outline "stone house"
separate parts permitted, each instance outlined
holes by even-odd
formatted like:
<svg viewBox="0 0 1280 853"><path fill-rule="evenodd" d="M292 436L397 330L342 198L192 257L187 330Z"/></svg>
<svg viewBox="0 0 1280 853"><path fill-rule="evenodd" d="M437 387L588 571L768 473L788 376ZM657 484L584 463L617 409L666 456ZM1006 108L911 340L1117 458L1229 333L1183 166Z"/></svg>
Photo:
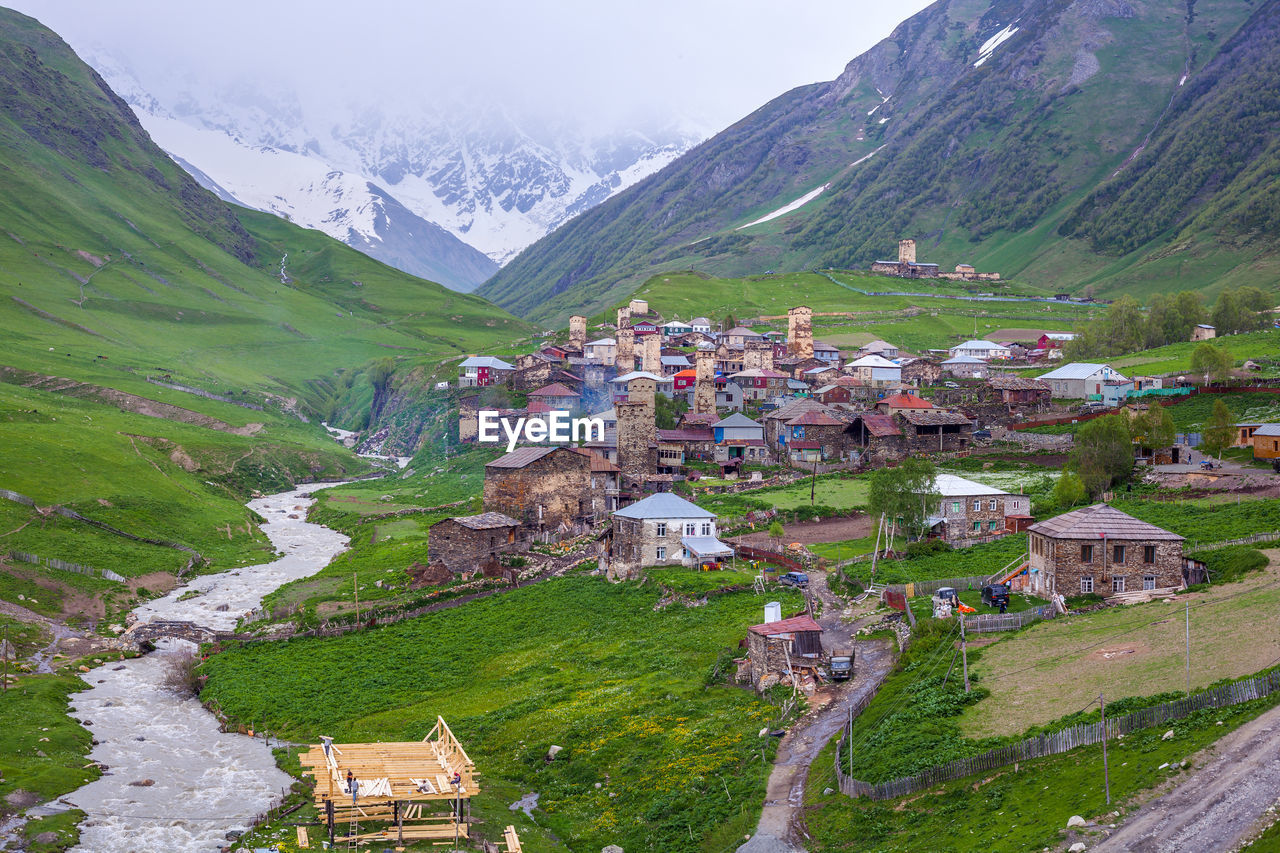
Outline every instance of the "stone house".
<svg viewBox="0 0 1280 853"><path fill-rule="evenodd" d="M535 402L543 405L549 410L575 411L580 407L581 394L560 383L553 383L530 391L527 396L531 407Z"/></svg>
<svg viewBox="0 0 1280 853"><path fill-rule="evenodd" d="M658 468L660 473L673 473L675 469L682 468L687 460L710 461L714 458L714 436L712 430L708 428L657 429L658 449Z"/></svg>
<svg viewBox="0 0 1280 853"><path fill-rule="evenodd" d="M972 443L974 424L962 414L937 410L907 410L895 416L901 428L908 453L954 452L968 449Z"/></svg>
<svg viewBox="0 0 1280 853"><path fill-rule="evenodd" d="M741 387L745 398L749 400L763 401L771 397L787 393L786 384L787 374L771 369L756 369L738 372L731 375L729 379Z"/></svg>
<svg viewBox="0 0 1280 853"><path fill-rule="evenodd" d="M829 384L818 388L813 391L813 398L825 404L842 403L848 403L851 399L851 394L849 388L838 384Z"/></svg>
<svg viewBox="0 0 1280 853"><path fill-rule="evenodd" d="M998 395L1011 411L1042 408L1050 402L1051 392L1049 385L1041 380L1021 376L992 376L987 383Z"/></svg>
<svg viewBox="0 0 1280 853"><path fill-rule="evenodd" d="M971 356L957 356L946 360L941 363L942 370L953 377L961 379L984 379L988 376L990 367L988 362Z"/></svg>
<svg viewBox="0 0 1280 853"><path fill-rule="evenodd" d="M516 357L515 364L514 389L518 391L528 391L551 383L553 374L559 372L561 361L541 352L536 352Z"/></svg>
<svg viewBox="0 0 1280 853"><path fill-rule="evenodd" d="M733 549L717 539L716 515L670 492L659 492L613 513L611 528L607 536L607 575L612 580L635 578L644 567L672 565L696 566L733 556Z"/></svg>
<svg viewBox="0 0 1280 853"><path fill-rule="evenodd" d="M884 414L893 415L906 411L928 411L934 408L930 402L913 393L900 393L888 396L877 402L875 406L876 410Z"/></svg>
<svg viewBox="0 0 1280 853"><path fill-rule="evenodd" d="M601 364L615 364L617 354L617 341L613 338L602 338L584 344L584 359Z"/></svg>
<svg viewBox="0 0 1280 853"><path fill-rule="evenodd" d="M882 387L902 382L902 370L900 366L880 355L871 354L862 357L846 365L845 371L858 379L865 386Z"/></svg>
<svg viewBox="0 0 1280 853"><path fill-rule="evenodd" d="M520 522L504 514L496 512L487 512L477 515L447 518L430 526L428 533L428 559L431 564L442 563L453 572L471 572L479 570L481 565L500 554L520 550L525 544L520 532Z"/></svg>
<svg viewBox="0 0 1280 853"><path fill-rule="evenodd" d="M934 487L941 497L937 515L931 519L933 532L949 543L959 545L988 540L1022 528L1030 518L1030 497L1025 495L1016 495L951 474L937 474Z"/></svg>
<svg viewBox="0 0 1280 853"><path fill-rule="evenodd" d="M775 359L775 370L787 372L793 379L803 380L807 372L816 368L828 368L830 364L814 357L797 358Z"/></svg>
<svg viewBox="0 0 1280 853"><path fill-rule="evenodd" d="M845 429L846 446L852 450L857 450L861 459L865 459L868 464L883 465L890 460L903 459L906 454L906 441L901 429L893 417L885 414L871 413L862 413L855 416L852 421Z"/></svg>
<svg viewBox="0 0 1280 853"><path fill-rule="evenodd" d="M961 356L968 356L985 360L998 359L1009 359L1013 355L1010 347L997 343L980 339L972 339L956 346L949 350L952 357Z"/></svg>
<svg viewBox="0 0 1280 853"><path fill-rule="evenodd" d="M720 341L735 349L742 349L747 341L759 341L764 340L763 336L746 327L738 326L722 333L719 337Z"/></svg>
<svg viewBox="0 0 1280 853"><path fill-rule="evenodd" d="M918 358L903 359L899 362L903 382L917 386L928 385L933 385L940 381L942 374L941 367L937 361L922 357Z"/></svg>
<svg viewBox="0 0 1280 853"><path fill-rule="evenodd" d="M1183 537L1132 517L1105 504L1095 504L1029 526L1029 587L1033 593L1046 597L1053 594L1068 596L1092 593L1106 597L1139 590L1173 590L1184 586Z"/></svg>
<svg viewBox="0 0 1280 853"><path fill-rule="evenodd" d="M1216 330L1214 326L1206 324L1197 324L1192 330L1191 336L1190 340L1194 342L1208 340L1216 337Z"/></svg>
<svg viewBox="0 0 1280 853"><path fill-rule="evenodd" d="M877 355L890 360L898 358L900 352L897 347L884 340L876 340L860 347L858 351L858 356Z"/></svg>
<svg viewBox="0 0 1280 853"><path fill-rule="evenodd" d="M591 459L574 449L560 445L538 445L518 448L485 465L483 504L486 511L502 513L519 521L524 529L535 536L552 535L590 521L595 511L591 488Z"/></svg>
<svg viewBox="0 0 1280 853"><path fill-rule="evenodd" d="M786 425L792 419L810 411L821 411L831 415L834 411L827 406L811 398L796 398L778 408L764 413L762 417L764 432L764 440L769 447L781 453L785 449L786 437Z"/></svg>
<svg viewBox="0 0 1280 853"><path fill-rule="evenodd" d="M842 458L846 450L845 422L823 411L808 411L792 419L787 422L787 446L793 462L798 461L808 462Z"/></svg>
<svg viewBox="0 0 1280 853"><path fill-rule="evenodd" d="M807 390L814 387L831 383L840 376L839 369L833 365L823 367L818 367L805 371L798 385ZM798 382L796 380L788 380L788 385Z"/></svg>
<svg viewBox="0 0 1280 853"><path fill-rule="evenodd" d="M513 377L516 369L514 365L492 356L470 356L461 362L459 368L459 387L483 387L508 383Z"/></svg>
<svg viewBox="0 0 1280 853"><path fill-rule="evenodd" d="M781 680L787 680L799 667L817 667L823 663L824 657L821 641L822 627L808 615L802 615L752 626L747 629L747 645L752 687L762 690Z"/></svg>

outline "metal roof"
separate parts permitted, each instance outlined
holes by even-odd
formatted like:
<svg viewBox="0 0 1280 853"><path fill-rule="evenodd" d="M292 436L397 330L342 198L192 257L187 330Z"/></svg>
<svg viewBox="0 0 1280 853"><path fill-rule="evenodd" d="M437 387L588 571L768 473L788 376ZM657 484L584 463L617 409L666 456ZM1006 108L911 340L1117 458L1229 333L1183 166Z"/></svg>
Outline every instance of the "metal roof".
<svg viewBox="0 0 1280 853"><path fill-rule="evenodd" d="M620 472L619 468L600 453L583 447L572 447L568 449L587 457L590 461L590 469L592 473L615 473Z"/></svg>
<svg viewBox="0 0 1280 853"><path fill-rule="evenodd" d="M714 427L744 428L745 427L762 428L760 424L752 420L745 415L739 412L731 415L713 424Z"/></svg>
<svg viewBox="0 0 1280 853"><path fill-rule="evenodd" d="M536 390L528 392L528 397L580 397L580 394L559 383L552 383Z"/></svg>
<svg viewBox="0 0 1280 853"><path fill-rule="evenodd" d="M867 413L855 418L855 422L860 419L867 432L878 437L883 437L903 434L891 416L880 414L871 414Z"/></svg>
<svg viewBox="0 0 1280 853"><path fill-rule="evenodd" d="M640 520L657 519L716 518L716 514L702 508L670 492L660 492L614 512L615 516Z"/></svg>
<svg viewBox="0 0 1280 853"><path fill-rule="evenodd" d="M460 367L486 367L492 369L510 370L514 371L516 368L512 365L502 360L492 356L471 356L461 362Z"/></svg>
<svg viewBox="0 0 1280 853"><path fill-rule="evenodd" d="M878 405L882 404L890 408L905 409L919 409L923 410L932 409L933 405L929 402L913 394L895 394L878 401Z"/></svg>
<svg viewBox="0 0 1280 853"><path fill-rule="evenodd" d="M610 380L614 383L626 383L636 379L651 379L661 383L667 379L649 372L641 371L632 371Z"/></svg>
<svg viewBox="0 0 1280 853"><path fill-rule="evenodd" d="M868 354L846 365L846 367L896 368L900 366L893 362L879 355L873 354Z"/></svg>
<svg viewBox="0 0 1280 853"><path fill-rule="evenodd" d="M952 474L938 473L935 479L935 490L944 498L987 496L1008 495L1006 491L979 483Z"/></svg>
<svg viewBox="0 0 1280 853"><path fill-rule="evenodd" d="M616 346L616 340L613 338L602 338L594 341L591 341L583 346Z"/></svg>
<svg viewBox="0 0 1280 853"><path fill-rule="evenodd" d="M1280 436L1280 423L1269 423L1260 425L1253 434L1259 436L1269 436L1273 437ZM1245 426L1239 424L1236 426Z"/></svg>
<svg viewBox="0 0 1280 853"><path fill-rule="evenodd" d="M748 627L748 631L763 636L774 636L782 634L801 632L822 632L822 626L809 616L804 615L773 622Z"/></svg>
<svg viewBox="0 0 1280 853"><path fill-rule="evenodd" d="M1132 517L1106 504L1094 504L1032 525L1027 530L1052 538L1076 539L1105 538L1132 540L1148 540L1152 539L1182 541L1184 537Z"/></svg>
<svg viewBox="0 0 1280 853"><path fill-rule="evenodd" d="M990 341L979 339L973 339L951 348L951 351L971 349L976 350L984 350L988 351L996 349L1007 349L1009 348Z"/></svg>
<svg viewBox="0 0 1280 853"><path fill-rule="evenodd" d="M734 553L733 548L714 537L698 537L683 536L681 541L683 546L689 550L696 557L708 557L730 555Z"/></svg>
<svg viewBox="0 0 1280 853"><path fill-rule="evenodd" d="M544 446L534 446L520 447L491 462L486 464L485 468L504 468L511 469L522 468L558 450L567 449L562 445Z"/></svg>
<svg viewBox="0 0 1280 853"><path fill-rule="evenodd" d="M970 356L957 356L940 362L944 365L973 364L987 364L985 360Z"/></svg>
<svg viewBox="0 0 1280 853"><path fill-rule="evenodd" d="M1042 375L1038 378L1044 380L1078 380L1087 379L1109 367L1105 364L1097 363L1074 362L1062 366L1048 373ZM1122 378L1117 372L1116 377Z"/></svg>

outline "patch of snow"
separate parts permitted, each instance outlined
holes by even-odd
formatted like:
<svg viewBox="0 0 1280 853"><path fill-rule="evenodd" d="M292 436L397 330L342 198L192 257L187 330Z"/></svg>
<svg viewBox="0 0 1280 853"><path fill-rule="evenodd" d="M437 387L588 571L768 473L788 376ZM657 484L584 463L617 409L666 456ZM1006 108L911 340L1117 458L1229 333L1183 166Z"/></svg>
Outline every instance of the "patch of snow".
<svg viewBox="0 0 1280 853"><path fill-rule="evenodd" d="M890 120L889 119L888 117L883 117L878 120L878 124L883 124Z"/></svg>
<svg viewBox="0 0 1280 853"><path fill-rule="evenodd" d="M829 183L818 187L795 200L771 212L760 218L739 227L734 230L741 230L773 220L789 213L801 207L818 196L830 186Z"/></svg>
<svg viewBox="0 0 1280 853"><path fill-rule="evenodd" d="M1004 28L988 39L979 49L979 58L973 63L973 67L979 67L984 64L998 46L1007 40L1019 31L1015 21Z"/></svg>
<svg viewBox="0 0 1280 853"><path fill-rule="evenodd" d="M1184 74L1181 78L1178 84L1179 88L1185 84L1188 75Z"/></svg>

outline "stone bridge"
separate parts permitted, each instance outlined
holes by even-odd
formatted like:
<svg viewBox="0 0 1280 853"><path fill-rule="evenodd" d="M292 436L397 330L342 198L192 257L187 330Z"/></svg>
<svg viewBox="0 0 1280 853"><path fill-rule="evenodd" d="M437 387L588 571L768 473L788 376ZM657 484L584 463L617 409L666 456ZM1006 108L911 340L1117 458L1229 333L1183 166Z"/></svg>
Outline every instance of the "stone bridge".
<svg viewBox="0 0 1280 853"><path fill-rule="evenodd" d="M125 635L138 643L149 642L168 638L185 640L197 644L214 642L234 637L233 632L221 632L186 621L164 620L136 623Z"/></svg>

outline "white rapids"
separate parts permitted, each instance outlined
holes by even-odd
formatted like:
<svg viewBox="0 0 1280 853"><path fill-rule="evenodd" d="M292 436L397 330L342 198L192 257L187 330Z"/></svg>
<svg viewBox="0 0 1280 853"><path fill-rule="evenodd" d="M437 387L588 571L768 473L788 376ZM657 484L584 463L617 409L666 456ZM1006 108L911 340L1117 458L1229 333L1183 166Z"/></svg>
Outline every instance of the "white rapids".
<svg viewBox="0 0 1280 853"><path fill-rule="evenodd" d="M166 640L154 654L95 669L83 676L92 687L71 697L72 710L98 740L89 757L108 766L107 774L60 799L87 812L76 853L120 853L163 850L169 853L211 853L227 846L227 832L247 830L255 817L277 803L293 780L279 769L265 740L219 731L218 721L193 698L181 698L165 685L175 653L194 651L194 645L181 640ZM218 630L233 629L239 616L258 607L264 596L284 583L316 573L347 547L347 536L305 520L309 492L334 484L325 483L257 499L248 505L267 520L262 529L282 556L273 562L200 577L133 611L140 622L159 620L189 621ZM202 593L181 602L177 599L193 589Z"/></svg>

